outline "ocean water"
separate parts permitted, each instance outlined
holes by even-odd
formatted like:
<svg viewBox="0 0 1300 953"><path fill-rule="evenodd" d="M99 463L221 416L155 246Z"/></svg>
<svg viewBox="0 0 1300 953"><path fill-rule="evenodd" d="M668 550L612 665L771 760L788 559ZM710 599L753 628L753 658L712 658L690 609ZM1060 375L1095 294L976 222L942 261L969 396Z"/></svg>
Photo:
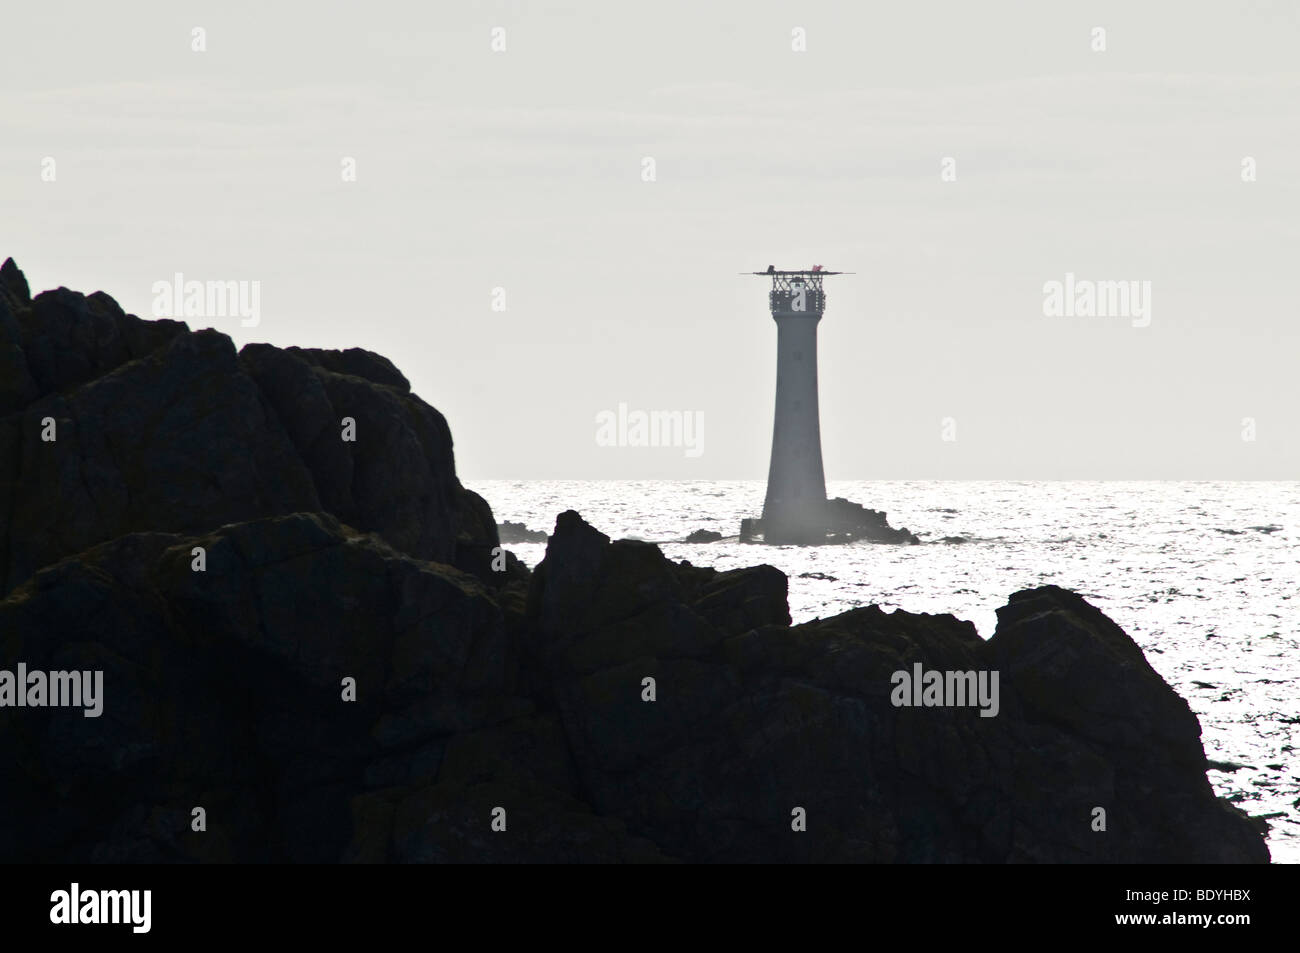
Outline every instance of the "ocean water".
<svg viewBox="0 0 1300 953"><path fill-rule="evenodd" d="M915 612L948 613L973 622L986 639L996 627L995 611L1016 590L1050 583L1077 591L1117 622L1142 647L1150 664L1190 704L1200 721L1208 758L1243 767L1208 772L1215 790L1252 814L1270 816L1269 848L1276 863L1300 863L1300 482L1007 482L897 481L828 483L828 492L887 512L892 526L910 528L924 545L902 547L867 543L820 547L766 547L738 543L686 544L680 541L695 529L712 529L734 538L743 517L760 515L765 483L758 481L483 481L469 485L489 501L498 521L512 520L550 533L558 513L572 508L609 537L657 541L669 558L725 569L768 562L788 574L791 616L796 623L869 604ZM544 557L545 544L514 544L507 547L532 567ZM939 543L943 537L964 537L965 543Z"/></svg>

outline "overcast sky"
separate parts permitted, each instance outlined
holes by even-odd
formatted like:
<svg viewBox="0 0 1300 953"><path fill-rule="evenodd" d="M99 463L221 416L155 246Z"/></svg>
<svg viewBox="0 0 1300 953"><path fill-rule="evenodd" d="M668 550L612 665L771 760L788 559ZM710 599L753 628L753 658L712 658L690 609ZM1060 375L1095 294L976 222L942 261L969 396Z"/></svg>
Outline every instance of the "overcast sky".
<svg viewBox="0 0 1300 953"><path fill-rule="evenodd" d="M1300 187L1300 4L1292 2L872 3L211 2L43 3L6 7L0 73L0 258L13 255L36 289L107 290L130 312L151 317L157 280L260 281L261 324L246 329L235 315L188 320L245 342L367 348L389 356L451 424L462 478L764 478L770 449L776 342L763 280L736 272L820 264L857 273L830 279L820 344L822 434L827 478L1297 478L1300 474ZM596 416L619 407L702 414L703 450L599 446ZM1077 279L1150 282L1150 317L1044 315L1044 283ZM955 159L956 181L941 178L944 157ZM343 181L343 158L355 159L356 181ZM493 51L493 27L504 27L505 51ZM1244 158L1254 159L1257 181L1243 182ZM193 51L195 27L205 30L206 52ZM655 181L643 181L644 157L655 159ZM504 289L505 311L493 310L493 288Z"/></svg>

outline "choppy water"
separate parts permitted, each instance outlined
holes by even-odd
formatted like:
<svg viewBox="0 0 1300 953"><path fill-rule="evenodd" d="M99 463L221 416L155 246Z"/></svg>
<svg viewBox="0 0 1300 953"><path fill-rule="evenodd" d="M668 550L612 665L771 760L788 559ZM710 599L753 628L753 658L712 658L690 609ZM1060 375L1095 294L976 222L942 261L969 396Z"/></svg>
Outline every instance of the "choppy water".
<svg viewBox="0 0 1300 953"><path fill-rule="evenodd" d="M701 527L735 536L741 517L760 515L764 486L760 481L483 481L470 486L489 500L498 521L511 520L551 532L557 513L572 508L610 537L658 541L669 558L726 569L769 562L789 575L790 611L796 623L871 604L917 612L948 613L973 621L985 638L993 633L996 611L1015 590L1051 583L1077 591L1109 615L1141 646L1153 667L1186 699L1199 717L1208 758L1247 765L1234 772L1210 771L1215 790L1253 814L1273 814L1269 844L1275 862L1300 863L1300 522L1300 482L841 482L828 484L829 494L888 511L891 526L906 526L926 541L961 535L970 542L899 547L869 544L804 548L743 545L733 541L695 546L674 541ZM544 543L508 546L531 567L544 556Z"/></svg>

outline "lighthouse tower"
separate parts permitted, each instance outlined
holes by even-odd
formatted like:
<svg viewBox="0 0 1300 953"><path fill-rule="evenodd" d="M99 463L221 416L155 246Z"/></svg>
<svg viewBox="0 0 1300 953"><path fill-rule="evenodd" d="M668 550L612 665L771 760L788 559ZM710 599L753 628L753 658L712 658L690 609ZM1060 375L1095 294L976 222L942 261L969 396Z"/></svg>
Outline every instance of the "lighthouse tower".
<svg viewBox="0 0 1300 953"><path fill-rule="evenodd" d="M844 273L824 271L818 265L807 271L779 271L770 266L767 271L754 273L771 277L770 310L778 331L777 377L772 449L761 527L766 544L817 544L826 541L829 520L820 439L817 364L817 328L825 309L824 277Z"/></svg>

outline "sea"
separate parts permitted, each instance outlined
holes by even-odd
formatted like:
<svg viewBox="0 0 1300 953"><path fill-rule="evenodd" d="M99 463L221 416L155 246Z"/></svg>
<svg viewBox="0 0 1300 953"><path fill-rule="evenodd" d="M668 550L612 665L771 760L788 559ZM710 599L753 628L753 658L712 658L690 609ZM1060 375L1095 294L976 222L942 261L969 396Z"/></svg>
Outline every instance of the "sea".
<svg viewBox="0 0 1300 953"><path fill-rule="evenodd" d="M1274 863L1300 862L1300 482L1100 482L909 481L829 482L828 494L886 511L891 526L909 528L923 543L905 547L868 543L815 547L745 545L736 540L741 518L760 515L765 487L763 481L488 481L467 484L489 501L498 522L513 521L550 533L559 513L572 508L607 536L656 542L667 557L724 570L767 562L788 575L790 613L795 624L875 603L887 611L946 613L972 621L985 639L996 629L996 610L1017 590L1051 583L1076 591L1118 623L1142 648L1150 664L1189 704L1200 720L1206 756L1220 765L1207 773L1216 793L1267 819ZM545 544L512 544L507 547L531 567L545 556ZM688 545L683 538L699 528L721 532L726 540Z"/></svg>

